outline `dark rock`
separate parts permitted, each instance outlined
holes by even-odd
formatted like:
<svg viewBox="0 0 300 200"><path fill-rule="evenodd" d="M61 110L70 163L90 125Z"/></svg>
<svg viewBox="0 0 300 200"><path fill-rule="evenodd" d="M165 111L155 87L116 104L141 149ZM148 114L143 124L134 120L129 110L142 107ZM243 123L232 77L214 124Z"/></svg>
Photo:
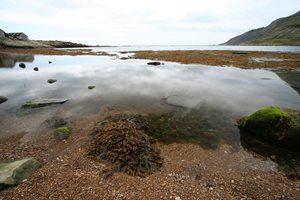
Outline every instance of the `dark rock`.
<svg viewBox="0 0 300 200"><path fill-rule="evenodd" d="M40 68L36 67L32 69L35 71L39 71L39 69Z"/></svg>
<svg viewBox="0 0 300 200"><path fill-rule="evenodd" d="M51 62L53 61L48 61L49 64L53 63Z"/></svg>
<svg viewBox="0 0 300 200"><path fill-rule="evenodd" d="M151 65L155 65L153 66L161 65L161 63L156 61L152 62L149 62L146 64Z"/></svg>
<svg viewBox="0 0 300 200"><path fill-rule="evenodd" d="M8 99L6 97L0 96L0 104L1 104L7 101Z"/></svg>
<svg viewBox="0 0 300 200"><path fill-rule="evenodd" d="M48 128L56 128L61 127L67 124L67 121L64 119L58 116L54 116L51 118L46 120L45 123Z"/></svg>
<svg viewBox="0 0 300 200"><path fill-rule="evenodd" d="M88 89L91 90L95 88L95 86L88 86Z"/></svg>
<svg viewBox="0 0 300 200"><path fill-rule="evenodd" d="M67 139L70 135L70 132L68 128L66 127L60 127L62 128L57 128L54 132L54 138L58 140L63 140Z"/></svg>
<svg viewBox="0 0 300 200"><path fill-rule="evenodd" d="M55 79L48 79L47 83L48 82L50 84L57 82L57 80Z"/></svg>
<svg viewBox="0 0 300 200"><path fill-rule="evenodd" d="M24 63L20 63L19 66L19 67L24 69L25 67L26 69L26 65Z"/></svg>
<svg viewBox="0 0 300 200"><path fill-rule="evenodd" d="M41 166L41 165L38 161L33 158L25 158L25 159L13 161L11 162L0 162L0 186L4 186L15 185L19 183L23 180L28 178L33 172Z"/></svg>
<svg viewBox="0 0 300 200"><path fill-rule="evenodd" d="M62 104L69 100L65 98L53 98L51 99L37 99L29 101L28 101L21 106L24 108L37 108L51 105L56 104Z"/></svg>

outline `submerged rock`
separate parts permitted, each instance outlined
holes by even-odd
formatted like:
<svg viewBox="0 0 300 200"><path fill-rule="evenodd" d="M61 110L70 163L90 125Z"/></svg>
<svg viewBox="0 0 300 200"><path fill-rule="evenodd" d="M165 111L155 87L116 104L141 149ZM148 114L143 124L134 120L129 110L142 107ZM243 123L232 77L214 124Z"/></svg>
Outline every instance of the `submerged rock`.
<svg viewBox="0 0 300 200"><path fill-rule="evenodd" d="M56 104L62 104L69 100L70 99L62 98L52 98L50 99L37 99L29 101L28 101L21 106L24 108L37 108L51 105Z"/></svg>
<svg viewBox="0 0 300 200"><path fill-rule="evenodd" d="M22 181L22 180L26 179L37 169L42 165L39 162L33 158L27 158L19 160L10 162L0 162L0 186L4 186L15 185Z"/></svg>
<svg viewBox="0 0 300 200"><path fill-rule="evenodd" d="M95 86L88 86L88 89L91 90L95 88Z"/></svg>
<svg viewBox="0 0 300 200"><path fill-rule="evenodd" d="M112 165L111 174L115 171L124 172L132 175L145 176L146 174L150 174L159 169L162 165L162 163L160 155L160 151L155 144L155 140L154 140L149 136L133 121L129 118L125 118L118 121L105 121L105 123L101 122L94 129L93 135L94 134L92 147L90 149L89 155L93 156L99 159L108 163Z"/></svg>
<svg viewBox="0 0 300 200"><path fill-rule="evenodd" d="M150 65L154 65L155 66L163 64L160 62L155 61L153 62L149 62L146 64Z"/></svg>
<svg viewBox="0 0 300 200"><path fill-rule="evenodd" d="M0 104L1 104L7 101L8 99L6 97L0 96Z"/></svg>
<svg viewBox="0 0 300 200"><path fill-rule="evenodd" d="M51 117L52 118L46 120L45 123L48 128L57 128L63 126L67 124L67 121L64 119L58 116L55 116Z"/></svg>
<svg viewBox="0 0 300 200"><path fill-rule="evenodd" d="M34 67L33 70L35 71L39 71L39 68L38 67Z"/></svg>
<svg viewBox="0 0 300 200"><path fill-rule="evenodd" d="M54 138L58 140L63 140L67 139L70 135L70 132L68 128L66 127L60 127L62 128L57 128L54 132Z"/></svg>
<svg viewBox="0 0 300 200"><path fill-rule="evenodd" d="M26 69L26 65L24 63L20 63L19 66L19 67L24 69L25 67Z"/></svg>
<svg viewBox="0 0 300 200"><path fill-rule="evenodd" d="M49 64L53 63L51 62L53 61L48 61Z"/></svg>
<svg viewBox="0 0 300 200"><path fill-rule="evenodd" d="M238 127L242 134L250 134L254 135L262 140L271 144L279 145L279 146L297 151L300 151L300 111L284 110L278 107L264 107L249 115L239 120L238 121Z"/></svg>
<svg viewBox="0 0 300 200"><path fill-rule="evenodd" d="M57 80L55 79L48 79L47 83L48 82L50 84L57 82Z"/></svg>

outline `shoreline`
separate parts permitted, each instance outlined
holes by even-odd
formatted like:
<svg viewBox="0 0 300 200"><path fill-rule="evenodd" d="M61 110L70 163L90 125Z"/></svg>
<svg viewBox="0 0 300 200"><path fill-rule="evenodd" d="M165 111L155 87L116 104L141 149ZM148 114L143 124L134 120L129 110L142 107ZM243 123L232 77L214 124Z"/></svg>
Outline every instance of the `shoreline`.
<svg viewBox="0 0 300 200"><path fill-rule="evenodd" d="M134 53L134 56L121 59L147 59L151 60L176 62L184 64L200 64L212 66L220 66L227 67L225 66L235 67L243 69L257 69L280 70L287 70L287 71L299 69L300 63L300 53L292 52L279 52L257 51L245 51L223 50L168 50L150 51L126 51L121 53ZM0 53L26 54L37 55L64 55L77 56L81 55L104 56L116 56L116 54L112 54L105 52L95 52L91 49L73 48L32 48L28 49L18 48L4 48L0 49Z"/></svg>

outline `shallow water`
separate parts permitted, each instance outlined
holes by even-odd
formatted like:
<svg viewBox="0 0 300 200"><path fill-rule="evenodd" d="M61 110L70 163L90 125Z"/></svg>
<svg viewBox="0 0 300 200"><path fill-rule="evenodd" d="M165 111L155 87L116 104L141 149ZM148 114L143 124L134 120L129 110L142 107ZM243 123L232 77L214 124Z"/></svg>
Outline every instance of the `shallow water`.
<svg viewBox="0 0 300 200"><path fill-rule="evenodd" d="M9 121L16 116L23 117L25 110L20 108L26 101L38 98L70 98L67 103L49 108L35 109L33 116L38 116L38 122L43 121L42 112L46 118L57 109L63 109L65 113L87 115L97 113L104 107L121 111L130 111L155 114L173 111L186 113L192 110L198 110L203 112L203 106L227 113L231 116L231 127L235 119L255 110L260 107L274 105L294 109L300 109L300 97L296 90L285 82L274 72L263 70L248 70L231 67L213 67L202 65L189 65L167 62L157 67L147 65L148 60L122 60L106 56L36 56L18 57L13 59L16 64L13 68L10 61L7 67L0 67L0 96L8 97L8 101L0 105L1 125L7 127L14 126L16 122ZM20 61L24 61L26 65L25 70L17 66ZM52 78L57 79L57 83L51 84L46 81ZM94 90L89 90L87 86L95 86ZM33 67L38 67L40 71L34 71ZM0 131L4 132L6 128L0 127ZM2 62L7 58L7 56L2 56ZM32 115L26 115L27 121ZM52 61L51 65L47 61Z"/></svg>
<svg viewBox="0 0 300 200"><path fill-rule="evenodd" d="M235 125L237 119L264 106L276 106L300 110L300 97L299 93L300 81L299 71L287 72L277 72L255 69L241 69L233 67L214 67L201 65L166 62L159 66L146 65L149 60L131 59L124 60L111 56L41 56L6 54L0 54L0 96L6 96L8 100L0 105L0 138L20 133L26 133L39 132L41 126L45 120L58 115L64 118L74 117L78 119L99 114L104 110L112 112L147 114L144 116L140 116L137 120L146 120L148 124L148 131L162 142L190 142L199 144L202 148L215 149L224 144L231 146L233 151L239 151L242 147L258 153L240 135ZM64 104L32 109L25 109L21 107L25 102L37 98L66 98L70 100ZM288 161L278 162L290 171L294 171L294 165L290 165L290 160L294 161L300 155L292 156ZM286 152L280 150L275 152L271 149L267 156L274 155L285 158ZM57 83L49 84L47 79L57 79ZM17 65L23 61L26 65L25 70ZM33 67L38 67L40 71L34 71ZM91 91L88 86L96 86ZM263 155L270 150L264 150ZM296 177L300 175L296 170Z"/></svg>

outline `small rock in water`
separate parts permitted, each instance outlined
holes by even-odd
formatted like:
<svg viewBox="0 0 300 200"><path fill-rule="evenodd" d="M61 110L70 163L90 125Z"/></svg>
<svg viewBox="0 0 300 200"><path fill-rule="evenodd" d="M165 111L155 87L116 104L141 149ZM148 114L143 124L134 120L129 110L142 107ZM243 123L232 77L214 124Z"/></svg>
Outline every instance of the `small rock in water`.
<svg viewBox="0 0 300 200"><path fill-rule="evenodd" d="M1 104L7 101L8 99L6 97L0 96L0 104Z"/></svg>
<svg viewBox="0 0 300 200"><path fill-rule="evenodd" d="M47 83L48 82L50 84L57 82L57 80L55 79L48 79Z"/></svg>
<svg viewBox="0 0 300 200"><path fill-rule="evenodd" d="M39 69L40 68L36 67L32 69L35 71L39 71Z"/></svg>
<svg viewBox="0 0 300 200"><path fill-rule="evenodd" d="M161 65L161 63L156 61L152 62L149 62L146 64L151 65L155 65L153 66Z"/></svg>
<svg viewBox="0 0 300 200"><path fill-rule="evenodd" d="M95 88L95 86L88 86L88 89L91 90Z"/></svg>
<svg viewBox="0 0 300 200"><path fill-rule="evenodd" d="M48 61L49 64L53 63L51 62L53 61Z"/></svg>
<svg viewBox="0 0 300 200"><path fill-rule="evenodd" d="M66 127L60 127L62 128L57 128L54 132L54 138L58 140L63 140L67 139L70 135L70 132L68 128Z"/></svg>
<svg viewBox="0 0 300 200"><path fill-rule="evenodd" d="M24 69L25 67L26 69L26 65L24 63L20 63L19 66L19 67Z"/></svg>
<svg viewBox="0 0 300 200"><path fill-rule="evenodd" d="M69 100L70 99L62 98L55 98L45 99L39 98L41 99L36 99L25 102L22 106L24 108L38 108L48 106L55 104L62 104Z"/></svg>
<svg viewBox="0 0 300 200"><path fill-rule="evenodd" d="M45 123L48 128L57 128L63 126L67 124L67 121L64 119L58 116L55 116L51 117L52 118L46 120Z"/></svg>

